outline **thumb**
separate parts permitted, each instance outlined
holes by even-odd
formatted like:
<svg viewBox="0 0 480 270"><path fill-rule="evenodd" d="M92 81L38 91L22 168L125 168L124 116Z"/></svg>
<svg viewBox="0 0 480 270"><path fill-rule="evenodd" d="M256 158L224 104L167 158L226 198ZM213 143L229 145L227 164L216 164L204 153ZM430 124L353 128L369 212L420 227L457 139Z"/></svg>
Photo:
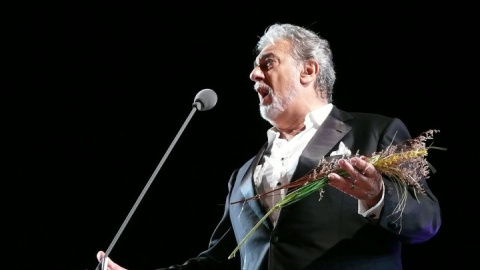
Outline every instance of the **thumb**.
<svg viewBox="0 0 480 270"><path fill-rule="evenodd" d="M102 262L103 258L105 257L105 253L102 251L98 251L100 252L97 252L96 256L98 261L101 262ZM110 261L108 257L107 257L102 265L103 266L101 270L105 270L108 269L109 261Z"/></svg>
<svg viewBox="0 0 480 270"><path fill-rule="evenodd" d="M102 251L98 251L96 255L96 256L97 259L100 263L101 261L105 255L106 254Z"/></svg>
<svg viewBox="0 0 480 270"><path fill-rule="evenodd" d="M114 262L108 257L105 260L105 262L103 264L104 269L100 269L102 270L106 269L113 270L127 270L127 269L119 265ZM96 255L98 261L101 262L105 256L105 252L101 251L98 251Z"/></svg>

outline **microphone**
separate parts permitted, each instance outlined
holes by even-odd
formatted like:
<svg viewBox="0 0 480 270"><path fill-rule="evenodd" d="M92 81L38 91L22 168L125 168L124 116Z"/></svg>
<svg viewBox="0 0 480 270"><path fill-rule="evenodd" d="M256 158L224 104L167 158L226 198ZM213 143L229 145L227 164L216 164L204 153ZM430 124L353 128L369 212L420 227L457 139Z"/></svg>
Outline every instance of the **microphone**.
<svg viewBox="0 0 480 270"><path fill-rule="evenodd" d="M213 90L209 89L203 89L196 94L194 101L192 105L192 109L189 115L180 129L169 147L144 188L131 209L111 243L105 252L104 257L100 260L96 268L98 270L106 270L108 262L108 257L115 244L141 201L158 173L163 165L166 159L186 127L196 110L204 111L212 109L216 105L217 101L217 95Z"/></svg>
<svg viewBox="0 0 480 270"><path fill-rule="evenodd" d="M198 110L203 111L209 110L215 106L217 101L217 96L215 92L213 90L209 89L204 89L200 91L199 91L195 97L194 101L192 105L192 106L197 108Z"/></svg>

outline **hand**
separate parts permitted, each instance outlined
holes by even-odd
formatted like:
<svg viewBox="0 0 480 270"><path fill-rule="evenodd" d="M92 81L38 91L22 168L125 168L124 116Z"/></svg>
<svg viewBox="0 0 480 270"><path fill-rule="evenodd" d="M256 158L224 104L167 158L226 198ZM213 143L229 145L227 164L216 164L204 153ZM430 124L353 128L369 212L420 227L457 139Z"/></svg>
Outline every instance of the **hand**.
<svg viewBox="0 0 480 270"><path fill-rule="evenodd" d="M103 270L127 270L127 269L122 267L114 262L109 258L107 256L106 263L107 261L107 265L106 269L100 269ZM105 253L103 251L99 251L96 256L98 261L101 262L104 257Z"/></svg>
<svg viewBox="0 0 480 270"><path fill-rule="evenodd" d="M368 207L372 207L381 199L383 184L381 174L376 170L374 166L366 161L364 156L359 157L354 157L349 160L343 159L338 160L338 165L350 175L343 177L335 173L331 173L328 177L330 185L349 195L365 202Z"/></svg>

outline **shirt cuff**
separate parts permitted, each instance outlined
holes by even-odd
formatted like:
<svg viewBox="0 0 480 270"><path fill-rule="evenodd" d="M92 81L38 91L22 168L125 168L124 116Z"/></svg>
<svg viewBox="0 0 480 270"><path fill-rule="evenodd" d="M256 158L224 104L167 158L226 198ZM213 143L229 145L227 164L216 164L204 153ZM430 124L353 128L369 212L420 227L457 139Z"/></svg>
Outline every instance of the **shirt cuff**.
<svg viewBox="0 0 480 270"><path fill-rule="evenodd" d="M381 198L378 203L369 209L368 208L366 204L362 200L358 200L358 214L362 215L363 217L367 217L373 219L379 219L381 211L383 207L384 203L385 187L383 181L382 182L382 194Z"/></svg>

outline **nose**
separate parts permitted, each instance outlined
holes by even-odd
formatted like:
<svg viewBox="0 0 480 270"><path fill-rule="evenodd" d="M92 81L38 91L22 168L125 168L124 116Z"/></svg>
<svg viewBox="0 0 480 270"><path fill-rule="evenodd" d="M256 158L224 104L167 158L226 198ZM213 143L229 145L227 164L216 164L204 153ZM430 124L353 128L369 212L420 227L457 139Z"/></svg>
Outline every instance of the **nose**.
<svg viewBox="0 0 480 270"><path fill-rule="evenodd" d="M250 75L250 79L255 82L260 81L264 79L264 75L260 67L259 66L255 66L251 72Z"/></svg>

